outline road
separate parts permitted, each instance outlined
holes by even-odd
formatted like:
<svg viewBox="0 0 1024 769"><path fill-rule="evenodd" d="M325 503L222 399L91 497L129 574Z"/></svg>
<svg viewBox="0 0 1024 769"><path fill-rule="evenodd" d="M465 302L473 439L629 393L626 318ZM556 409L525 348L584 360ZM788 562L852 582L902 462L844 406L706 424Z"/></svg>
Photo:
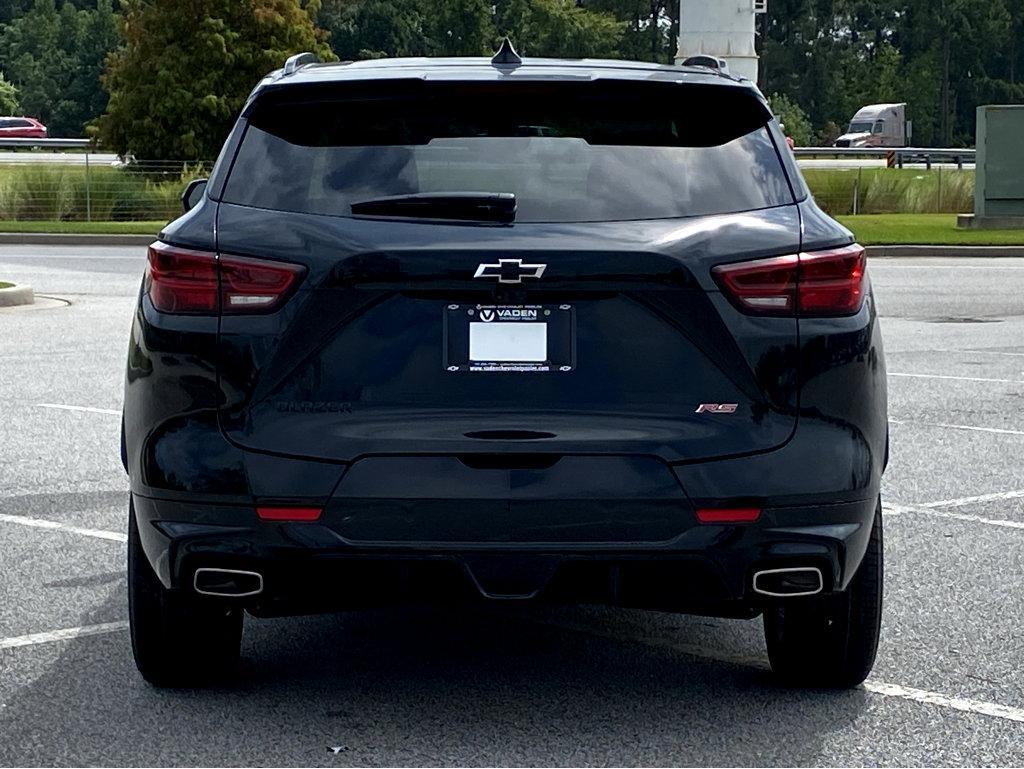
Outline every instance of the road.
<svg viewBox="0 0 1024 769"><path fill-rule="evenodd" d="M124 536L127 483L117 457L118 417L130 314L144 259L140 249L0 247L0 275L33 284L38 293L71 301L48 309L0 312L0 748L0 764L287 765L415 764L1024 765L1024 375L1024 260L877 260L870 265L883 318L890 375L893 457L885 482L886 602L880 659L865 688L847 693L782 689L768 676L759 621L732 621L603 609L386 610L314 617L248 621L243 642L244 661L236 683L209 690L154 691L134 671L125 626Z"/></svg>

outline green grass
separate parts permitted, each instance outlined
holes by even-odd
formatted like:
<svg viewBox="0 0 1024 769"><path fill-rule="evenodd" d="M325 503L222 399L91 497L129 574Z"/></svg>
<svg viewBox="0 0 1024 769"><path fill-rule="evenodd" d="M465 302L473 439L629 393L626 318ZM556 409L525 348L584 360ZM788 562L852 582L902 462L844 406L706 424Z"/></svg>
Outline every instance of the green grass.
<svg viewBox="0 0 1024 769"><path fill-rule="evenodd" d="M2 289L9 288L14 286L14 284L8 282L0 281L0 289Z"/></svg>
<svg viewBox="0 0 1024 769"><path fill-rule="evenodd" d="M155 236L167 222L163 220L106 222L58 221L6 221L0 220L0 232L33 233L111 234L142 234Z"/></svg>
<svg viewBox="0 0 1024 769"><path fill-rule="evenodd" d="M956 229L956 214L883 214L878 215L838 216L839 221L854 232L858 242L866 245L1024 245L1024 230L990 230Z"/></svg>

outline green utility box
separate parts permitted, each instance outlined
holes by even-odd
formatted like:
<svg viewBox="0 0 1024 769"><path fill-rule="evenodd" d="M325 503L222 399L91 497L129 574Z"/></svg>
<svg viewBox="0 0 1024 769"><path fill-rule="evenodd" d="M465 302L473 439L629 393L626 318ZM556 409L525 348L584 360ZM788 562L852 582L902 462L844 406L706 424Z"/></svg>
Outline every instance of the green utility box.
<svg viewBox="0 0 1024 769"><path fill-rule="evenodd" d="M1024 228L1024 105L988 105L977 108L977 147L974 215L960 215L958 226L988 229L1003 228Z"/></svg>

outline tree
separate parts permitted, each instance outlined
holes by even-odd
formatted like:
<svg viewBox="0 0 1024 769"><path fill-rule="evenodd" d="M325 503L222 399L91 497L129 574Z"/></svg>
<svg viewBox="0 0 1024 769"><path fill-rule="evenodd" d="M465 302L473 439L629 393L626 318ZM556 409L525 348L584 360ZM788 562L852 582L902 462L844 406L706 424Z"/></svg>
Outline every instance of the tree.
<svg viewBox="0 0 1024 769"><path fill-rule="evenodd" d="M325 0L319 16L319 23L330 32L331 47L340 58L353 60L391 56L449 56L482 55L492 50L495 36L489 3L484 0Z"/></svg>
<svg viewBox="0 0 1024 769"><path fill-rule="evenodd" d="M21 111L16 87L5 79L0 72L0 115L17 115Z"/></svg>
<svg viewBox="0 0 1024 769"><path fill-rule="evenodd" d="M787 95L775 93L768 99L773 112L784 127L786 135L792 138L796 146L803 147L812 146L814 137L813 127L806 113L793 101Z"/></svg>
<svg viewBox="0 0 1024 769"><path fill-rule="evenodd" d="M106 111L97 121L95 131L106 148L150 159L207 159L215 157L252 87L269 72L280 67L288 56L301 51L315 51L326 61L334 58L325 41L326 36L313 24L320 7L312 0L303 6L296 0L190 0L191 11L183 14L180 0L122 0L124 46L109 57L103 83L111 97Z"/></svg>
<svg viewBox="0 0 1024 769"><path fill-rule="evenodd" d="M515 43L521 55L574 58L616 56L625 31L625 25L610 14L586 10L571 0L498 0L495 4L495 25L499 36L509 36Z"/></svg>
<svg viewBox="0 0 1024 769"><path fill-rule="evenodd" d="M509 35L521 54L534 56L593 57L617 55L626 27L611 14L587 9L572 0L430 0L325 0L319 22L330 31L331 46L342 59L361 59L385 56L453 56L489 54L494 51L501 37Z"/></svg>
<svg viewBox="0 0 1024 769"><path fill-rule="evenodd" d="M674 59L677 45L680 4L679 0L583 0L580 5L588 10L609 13L624 24L625 28L617 55L627 59L671 63Z"/></svg>
<svg viewBox="0 0 1024 769"><path fill-rule="evenodd" d="M81 136L86 124L104 108L107 99L98 80L106 54L117 44L116 17L110 0L92 0L91 9L80 9L70 1L57 6L54 0L34 0L31 8L8 24L0 27L0 61L5 62L6 75L19 91L23 111L44 121L54 136Z"/></svg>

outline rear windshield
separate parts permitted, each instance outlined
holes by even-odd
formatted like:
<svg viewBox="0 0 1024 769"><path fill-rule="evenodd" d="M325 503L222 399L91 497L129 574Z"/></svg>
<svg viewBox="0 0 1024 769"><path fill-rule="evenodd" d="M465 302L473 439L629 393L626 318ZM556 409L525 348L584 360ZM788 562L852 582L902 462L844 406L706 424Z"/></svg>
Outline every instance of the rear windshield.
<svg viewBox="0 0 1024 769"><path fill-rule="evenodd" d="M770 114L748 90L731 87L602 82L445 84L399 81L345 95L336 90L311 92L293 87L266 94L250 108L248 126L222 196L229 203L278 210L350 217L352 204L383 197L419 193L513 193L517 200L516 222L573 222L653 219L751 211L794 202L781 160L767 128Z"/></svg>

